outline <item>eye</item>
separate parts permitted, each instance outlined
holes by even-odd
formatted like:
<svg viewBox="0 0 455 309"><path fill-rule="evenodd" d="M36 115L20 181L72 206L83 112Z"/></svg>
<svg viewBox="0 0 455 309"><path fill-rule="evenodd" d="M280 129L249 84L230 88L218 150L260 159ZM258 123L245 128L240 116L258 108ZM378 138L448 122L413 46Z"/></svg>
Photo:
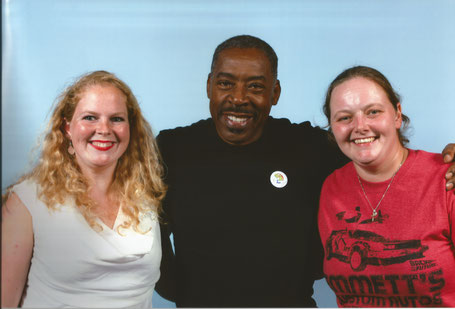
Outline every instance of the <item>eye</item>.
<svg viewBox="0 0 455 309"><path fill-rule="evenodd" d="M263 84L259 83L252 83L249 85L249 89L250 88L254 90L261 90L265 88L265 86Z"/></svg>
<svg viewBox="0 0 455 309"><path fill-rule="evenodd" d="M83 120L92 121L96 120L96 117L92 115L87 115L82 118Z"/></svg>
<svg viewBox="0 0 455 309"><path fill-rule="evenodd" d="M111 121L116 122L124 122L125 120L125 118L118 116L114 116L116 117L112 117L111 120Z"/></svg>
<svg viewBox="0 0 455 309"><path fill-rule="evenodd" d="M233 85L234 84L230 81L226 80L219 80L217 83L218 86L223 89L230 89Z"/></svg>
<svg viewBox="0 0 455 309"><path fill-rule="evenodd" d="M381 113L381 110L377 109L372 109L368 111L367 114L368 115L375 116Z"/></svg>
<svg viewBox="0 0 455 309"><path fill-rule="evenodd" d="M350 116L346 115L342 116L341 116L336 119L337 122L346 122L350 120L351 118Z"/></svg>

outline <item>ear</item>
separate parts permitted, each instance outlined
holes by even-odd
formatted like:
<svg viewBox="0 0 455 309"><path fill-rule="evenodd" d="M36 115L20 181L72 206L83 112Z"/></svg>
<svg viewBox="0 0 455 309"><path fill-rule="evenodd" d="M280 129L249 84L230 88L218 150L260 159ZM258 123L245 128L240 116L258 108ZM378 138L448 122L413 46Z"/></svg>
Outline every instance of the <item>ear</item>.
<svg viewBox="0 0 455 309"><path fill-rule="evenodd" d="M65 117L63 120L64 124L63 127L65 135L67 138L71 139L70 127L70 123Z"/></svg>
<svg viewBox="0 0 455 309"><path fill-rule="evenodd" d="M212 79L212 73L209 73L208 75L206 89L207 96L210 100L211 87Z"/></svg>
<svg viewBox="0 0 455 309"><path fill-rule="evenodd" d="M272 105L276 105L278 102L281 92L281 90L280 81L277 79L274 86L273 91L273 100Z"/></svg>
<svg viewBox="0 0 455 309"><path fill-rule="evenodd" d="M395 121L395 125L396 129L400 129L402 124L402 111L400 102L398 102L397 105Z"/></svg>

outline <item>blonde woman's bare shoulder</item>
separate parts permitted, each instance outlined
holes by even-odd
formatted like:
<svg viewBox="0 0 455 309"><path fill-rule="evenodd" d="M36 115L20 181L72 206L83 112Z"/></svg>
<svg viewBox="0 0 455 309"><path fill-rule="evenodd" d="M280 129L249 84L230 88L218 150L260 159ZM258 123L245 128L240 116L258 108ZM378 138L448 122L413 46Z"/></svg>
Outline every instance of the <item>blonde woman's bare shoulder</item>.
<svg viewBox="0 0 455 309"><path fill-rule="evenodd" d="M30 214L27 208L15 192L11 192L6 199L6 201L2 206L2 220L3 220L11 216L16 217L14 216L19 216L30 217Z"/></svg>

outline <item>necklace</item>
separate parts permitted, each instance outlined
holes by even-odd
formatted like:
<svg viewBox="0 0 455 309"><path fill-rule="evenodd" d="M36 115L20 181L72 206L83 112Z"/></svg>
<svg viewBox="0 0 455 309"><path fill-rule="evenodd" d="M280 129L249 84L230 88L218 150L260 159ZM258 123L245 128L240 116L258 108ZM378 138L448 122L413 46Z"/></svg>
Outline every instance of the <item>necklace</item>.
<svg viewBox="0 0 455 309"><path fill-rule="evenodd" d="M365 191L359 176L357 173L357 176L358 180L364 195L369 205L372 210L372 216L371 214L372 222L374 222L374 218L378 215L377 210L389 189L393 181L396 174L397 174L401 167L404 162L404 160L403 159L395 173L393 175L388 185L376 207L374 208L369 200L367 195Z"/></svg>

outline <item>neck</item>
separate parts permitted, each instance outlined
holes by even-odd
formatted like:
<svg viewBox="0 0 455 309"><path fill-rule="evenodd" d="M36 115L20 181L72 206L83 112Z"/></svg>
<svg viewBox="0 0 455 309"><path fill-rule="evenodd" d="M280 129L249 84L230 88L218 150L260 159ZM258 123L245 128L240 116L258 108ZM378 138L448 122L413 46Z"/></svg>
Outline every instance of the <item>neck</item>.
<svg viewBox="0 0 455 309"><path fill-rule="evenodd" d="M406 159L408 153L407 149L400 145L400 146L390 159L382 164L378 166L368 165L361 165L354 163L355 168L359 176L363 179L370 182L380 182L385 181L391 178L399 169Z"/></svg>
<svg viewBox="0 0 455 309"><path fill-rule="evenodd" d="M103 169L89 169L91 168L82 169L82 173L86 178L89 181L91 189L89 194L97 196L102 195L107 196L109 192L113 179L114 172L115 170L115 166Z"/></svg>
<svg viewBox="0 0 455 309"><path fill-rule="evenodd" d="M91 200L95 203L95 207L93 209L93 214L97 216L107 226L111 229L113 229L117 218L120 207L120 204L117 198L117 194L112 189L113 176L115 169L115 165L111 167L100 169L94 169L90 168L82 169L82 172L88 180L90 184L90 189L88 193Z"/></svg>

